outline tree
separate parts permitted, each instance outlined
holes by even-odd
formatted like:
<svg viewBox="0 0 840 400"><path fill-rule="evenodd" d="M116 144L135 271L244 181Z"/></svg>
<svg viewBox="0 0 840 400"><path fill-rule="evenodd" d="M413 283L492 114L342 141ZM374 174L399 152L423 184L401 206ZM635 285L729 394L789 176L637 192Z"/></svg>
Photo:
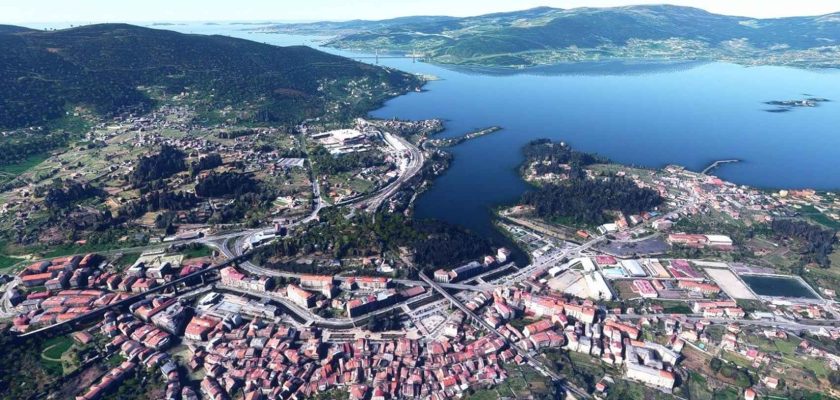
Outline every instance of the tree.
<svg viewBox="0 0 840 400"><path fill-rule="evenodd" d="M718 358L716 357L711 359L710 364L710 368L715 372L721 371L720 370L722 366L722 361Z"/></svg>

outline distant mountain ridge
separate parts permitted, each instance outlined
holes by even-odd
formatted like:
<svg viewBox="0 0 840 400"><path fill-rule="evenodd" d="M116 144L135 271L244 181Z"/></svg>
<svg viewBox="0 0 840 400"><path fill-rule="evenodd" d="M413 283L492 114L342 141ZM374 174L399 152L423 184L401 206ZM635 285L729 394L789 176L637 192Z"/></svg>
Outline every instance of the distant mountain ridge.
<svg viewBox="0 0 840 400"><path fill-rule="evenodd" d="M125 107L137 106L147 109L155 102L140 87L161 87L171 95L187 90L199 92L208 108L248 105L265 121L294 122L324 114L326 104L339 104L348 116L365 112L387 98L419 86L419 80L411 75L357 62L302 46L279 47L223 36L191 35L124 24L98 24L56 31L39 31L13 26L0 26L0 128L12 128L46 123L65 114L71 106L85 106L101 114L114 113ZM345 102L353 88L341 84L351 81L368 82L373 89L364 93L368 96L356 96L352 104Z"/></svg>
<svg viewBox="0 0 840 400"><path fill-rule="evenodd" d="M281 32L330 34L336 37L326 44L336 48L406 52L417 51L438 62L458 64L520 66L618 58L701 60L727 60L744 63L767 64L787 64L805 66L836 66L840 52L840 13L811 17L764 19L719 15L695 8L666 5L646 5L609 8L556 9L547 7L461 18L445 17L410 17L380 21L359 21L274 25L267 30Z"/></svg>

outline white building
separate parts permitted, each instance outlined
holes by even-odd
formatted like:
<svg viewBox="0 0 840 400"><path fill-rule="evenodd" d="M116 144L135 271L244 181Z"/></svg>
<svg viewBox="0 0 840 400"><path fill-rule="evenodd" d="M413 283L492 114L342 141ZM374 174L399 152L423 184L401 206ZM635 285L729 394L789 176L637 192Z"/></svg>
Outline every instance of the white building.
<svg viewBox="0 0 840 400"><path fill-rule="evenodd" d="M589 289L589 295L592 299L609 301L613 299L612 291L606 282L601 273L597 271L594 271L583 276Z"/></svg>
<svg viewBox="0 0 840 400"><path fill-rule="evenodd" d="M644 269L641 265L637 260L621 260L620 263L623 268L632 276L637 277L643 277L648 276Z"/></svg>
<svg viewBox="0 0 840 400"><path fill-rule="evenodd" d="M705 235L708 245L714 247L718 246L722 247L726 247L733 246L733 242L731 238L725 235Z"/></svg>

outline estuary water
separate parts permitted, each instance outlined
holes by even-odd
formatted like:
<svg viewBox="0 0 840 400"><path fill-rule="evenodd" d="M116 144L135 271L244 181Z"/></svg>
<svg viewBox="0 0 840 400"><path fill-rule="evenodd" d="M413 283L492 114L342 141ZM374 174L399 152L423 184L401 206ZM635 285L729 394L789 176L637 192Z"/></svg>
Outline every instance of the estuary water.
<svg viewBox="0 0 840 400"><path fill-rule="evenodd" d="M674 163L698 171L717 159L740 159L740 163L725 165L714 172L728 181L765 188L791 188L840 189L840 70L810 70L780 67L748 67L724 63L625 64L618 62L578 64L518 71L451 68L404 59L380 58L381 65L439 77L427 85L424 91L395 98L371 114L376 117L412 119L441 118L447 121L442 137L459 136L471 130L496 125L504 130L462 144L452 149L456 159L450 169L416 200L416 216L443 219L489 235L493 231L489 208L514 201L528 188L515 171L522 160L520 148L530 140L544 137L567 142L579 150L598 153L617 162L655 168ZM245 32L242 25L191 25L160 27L189 33L222 34L278 45L307 45L318 48L318 38ZM813 96L833 100L812 108L796 108L784 113L771 113L766 101L800 99ZM368 55L323 48L322 50L372 63Z"/></svg>

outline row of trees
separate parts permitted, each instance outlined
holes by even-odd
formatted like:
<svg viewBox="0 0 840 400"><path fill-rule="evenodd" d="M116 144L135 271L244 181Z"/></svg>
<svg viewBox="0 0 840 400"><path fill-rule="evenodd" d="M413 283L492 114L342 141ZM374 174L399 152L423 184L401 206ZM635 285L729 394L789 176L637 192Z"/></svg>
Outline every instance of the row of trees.
<svg viewBox="0 0 840 400"><path fill-rule="evenodd" d="M254 129L237 129L239 130L225 131L220 132L216 135L220 138L225 139L235 139L240 137L252 135L258 132Z"/></svg>

